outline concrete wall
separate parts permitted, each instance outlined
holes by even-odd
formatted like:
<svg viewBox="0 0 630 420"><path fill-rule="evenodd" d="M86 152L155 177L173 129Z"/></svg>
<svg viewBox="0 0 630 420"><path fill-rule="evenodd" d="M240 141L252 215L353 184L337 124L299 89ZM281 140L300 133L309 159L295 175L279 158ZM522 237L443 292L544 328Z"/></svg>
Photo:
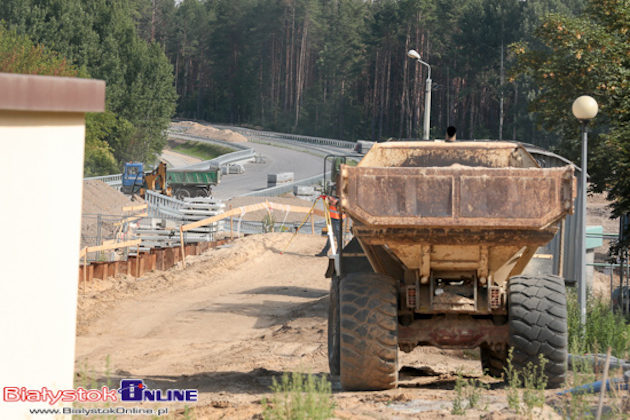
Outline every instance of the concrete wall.
<svg viewBox="0 0 630 420"><path fill-rule="evenodd" d="M0 219L2 226L0 255L0 388L9 387L60 390L73 388L75 332L77 293L77 272L80 232L84 145L84 111L97 111L104 108L104 83L95 81L77 81L73 79L0 74L0 93L12 89L18 99L12 102L11 95L0 98L0 179L4 180L0 200ZM87 86L102 93L93 105L72 106L77 101L62 94L50 98L46 93L41 101L36 90L55 88L60 83L64 84L72 95L82 95ZM29 415L28 408L48 408L48 403L21 403L0 401L0 418L43 418ZM50 100L64 103L61 111ZM22 87L15 90L16 82Z"/></svg>

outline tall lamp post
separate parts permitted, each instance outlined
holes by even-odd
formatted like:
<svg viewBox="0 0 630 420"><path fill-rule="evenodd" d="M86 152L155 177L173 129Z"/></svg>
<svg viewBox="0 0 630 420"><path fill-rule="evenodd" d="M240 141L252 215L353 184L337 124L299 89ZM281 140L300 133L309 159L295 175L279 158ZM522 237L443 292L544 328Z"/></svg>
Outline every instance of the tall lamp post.
<svg viewBox="0 0 630 420"><path fill-rule="evenodd" d="M578 278L578 303L580 310L580 316L581 324L585 326L586 320L586 223L586 205L587 183L587 124L598 114L598 105L594 98L585 95L579 97L573 102L572 109L573 115L581 122L582 136L582 152L581 156L582 162L582 166L580 183L581 199L581 227L582 233L579 238L580 248L580 274Z"/></svg>
<svg viewBox="0 0 630 420"><path fill-rule="evenodd" d="M431 96L431 89L432 85L431 74L431 66L427 63L422 60L420 54L416 50L410 49L407 54L411 59L415 59L421 64L428 68L428 75L426 80L425 89L425 108L424 117L423 136L423 140L429 140L430 120Z"/></svg>

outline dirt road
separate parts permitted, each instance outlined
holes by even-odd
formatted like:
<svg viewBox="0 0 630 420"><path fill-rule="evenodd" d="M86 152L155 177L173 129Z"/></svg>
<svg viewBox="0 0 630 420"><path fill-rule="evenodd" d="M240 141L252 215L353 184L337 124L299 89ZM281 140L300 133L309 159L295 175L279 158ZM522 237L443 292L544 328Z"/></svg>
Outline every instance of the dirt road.
<svg viewBox="0 0 630 420"><path fill-rule="evenodd" d="M262 412L261 398L268 393L273 377L279 378L285 372L299 371L328 376L326 345L326 319L329 282L323 275L328 260L312 256L322 247L324 239L318 236L299 235L286 253L282 253L291 234L266 234L239 239L226 246L189 259L187 268L152 273L141 279L96 280L80 293L76 363L79 382L92 375L100 382L111 381L115 384L122 378L143 378L151 388L197 388L201 396L190 412L194 418L250 418ZM332 380L338 418L450 418L457 370L473 377L482 377L477 354L471 352L417 349L410 354L401 353L401 388L392 391L357 393L340 392L337 378ZM503 418L507 406L505 392L494 380L483 378L491 389L483 392L484 411L469 410L466 417L475 418L492 413L492 419ZM104 366L109 357L109 368Z"/></svg>

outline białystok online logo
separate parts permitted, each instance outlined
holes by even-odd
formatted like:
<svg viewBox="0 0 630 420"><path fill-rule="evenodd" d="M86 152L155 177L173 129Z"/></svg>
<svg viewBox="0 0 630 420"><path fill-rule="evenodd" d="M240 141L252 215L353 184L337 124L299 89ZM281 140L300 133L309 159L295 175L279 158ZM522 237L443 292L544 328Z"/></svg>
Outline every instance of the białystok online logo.
<svg viewBox="0 0 630 420"><path fill-rule="evenodd" d="M154 401L159 402L176 402L180 401L191 402L196 402L198 397L198 390L194 389L151 389L140 379L122 379L120 383L120 389L111 389L105 386L99 389L89 389L79 388L53 391L45 387L38 389L28 389L24 387L3 387L3 402L47 402L51 405L61 402L115 402L119 401L128 402Z"/></svg>

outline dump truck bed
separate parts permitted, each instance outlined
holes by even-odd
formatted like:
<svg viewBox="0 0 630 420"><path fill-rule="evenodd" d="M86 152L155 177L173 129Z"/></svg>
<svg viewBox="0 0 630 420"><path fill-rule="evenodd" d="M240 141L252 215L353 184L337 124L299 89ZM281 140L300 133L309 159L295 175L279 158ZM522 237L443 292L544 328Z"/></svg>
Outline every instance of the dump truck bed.
<svg viewBox="0 0 630 420"><path fill-rule="evenodd" d="M194 185L198 185L202 184L209 185L214 185L218 183L220 178L220 169L216 168L212 168L208 170L168 170L167 175L167 181L171 184Z"/></svg>
<svg viewBox="0 0 630 420"><path fill-rule="evenodd" d="M562 218L572 206L573 184L573 171L571 167L547 169L535 168L499 168L465 167L458 164L447 167L420 168L404 167L344 167L341 180L342 204L345 211L362 224L378 227L416 227L473 228L542 229Z"/></svg>
<svg viewBox="0 0 630 420"><path fill-rule="evenodd" d="M435 143L431 142L395 142L376 145L357 167L344 166L339 180L343 210L359 223L367 226L401 228L408 227L474 229L543 229L559 220L572 210L575 188L572 167L541 169L524 149L517 144L504 142Z"/></svg>
<svg viewBox="0 0 630 420"><path fill-rule="evenodd" d="M558 222L568 213L572 212L576 189L572 166L544 169L519 144L504 142L468 142L450 143L428 142L396 142L375 145L357 167L343 166L338 186L343 210L353 220L353 231L365 251L374 270L395 277L405 270L415 272L426 283L433 272L443 276L455 276L464 271L474 274L483 281L490 276L495 283L505 284L509 277L519 274L538 248L552 239L558 228Z"/></svg>

